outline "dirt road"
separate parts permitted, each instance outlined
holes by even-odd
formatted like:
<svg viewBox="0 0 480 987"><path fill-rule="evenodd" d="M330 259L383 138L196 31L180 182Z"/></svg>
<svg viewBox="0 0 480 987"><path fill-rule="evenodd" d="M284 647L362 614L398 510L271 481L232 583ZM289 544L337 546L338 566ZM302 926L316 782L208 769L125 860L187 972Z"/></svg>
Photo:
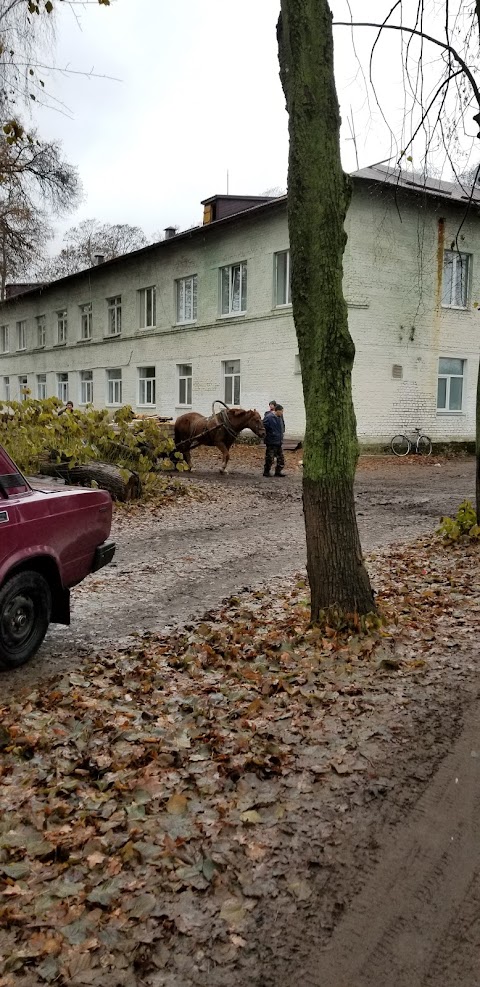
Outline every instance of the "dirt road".
<svg viewBox="0 0 480 987"><path fill-rule="evenodd" d="M305 566L305 541L301 496L301 473L297 465L302 453L288 454L286 479L261 477L261 448L236 449L229 476L218 476L216 451L203 451L197 471L181 481L201 488L205 499L181 498L178 502L152 514L148 510L131 519L118 512L112 530L118 547L113 565L90 577L72 592L72 627L52 627L37 658L25 669L9 676L8 691L76 665L82 657L98 647L114 647L119 640L146 631L163 631L215 606L230 593L290 574ZM453 512L464 497L474 497L474 468L472 460L435 461L386 458L361 458L357 474L356 489L357 509L363 548L367 552L396 541L403 541L434 529L441 515Z"/></svg>

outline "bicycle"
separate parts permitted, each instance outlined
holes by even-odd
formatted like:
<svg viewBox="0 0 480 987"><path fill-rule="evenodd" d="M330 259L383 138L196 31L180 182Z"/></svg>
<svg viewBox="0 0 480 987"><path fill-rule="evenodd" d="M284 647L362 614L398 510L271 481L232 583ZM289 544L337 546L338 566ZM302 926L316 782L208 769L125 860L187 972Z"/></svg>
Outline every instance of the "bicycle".
<svg viewBox="0 0 480 987"><path fill-rule="evenodd" d="M419 428L415 428L410 438L405 434L399 434L394 436L391 441L391 449L394 454L399 457L405 456L409 454L413 446L415 454L430 456L432 451L432 443L430 438L421 432Z"/></svg>

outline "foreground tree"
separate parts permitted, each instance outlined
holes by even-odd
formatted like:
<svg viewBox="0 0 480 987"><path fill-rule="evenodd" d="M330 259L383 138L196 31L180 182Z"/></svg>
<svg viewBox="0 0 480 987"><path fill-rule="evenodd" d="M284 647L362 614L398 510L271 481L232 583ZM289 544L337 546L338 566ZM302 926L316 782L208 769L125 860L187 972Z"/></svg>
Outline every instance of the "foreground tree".
<svg viewBox="0 0 480 987"><path fill-rule="evenodd" d="M311 608L312 619L317 621L323 610L334 608L347 615L366 614L375 610L373 595L363 559L356 520L353 487L358 451L351 385L354 345L348 330L348 316L342 288L343 256L346 240L344 222L350 198L350 182L342 170L339 145L340 116L334 77L332 21L328 0L281 0L281 12L277 30L281 79L289 116L288 216L292 273L292 307L299 348L306 416L305 445L303 463L303 498L307 543L307 567L312 599Z"/></svg>
<svg viewBox="0 0 480 987"><path fill-rule="evenodd" d="M64 235L64 245L58 255L46 261L39 271L39 275L46 280L53 280L67 276L95 265L97 255L101 255L107 261L147 245L147 238L141 228L127 224L102 224L96 220L89 219L70 229Z"/></svg>

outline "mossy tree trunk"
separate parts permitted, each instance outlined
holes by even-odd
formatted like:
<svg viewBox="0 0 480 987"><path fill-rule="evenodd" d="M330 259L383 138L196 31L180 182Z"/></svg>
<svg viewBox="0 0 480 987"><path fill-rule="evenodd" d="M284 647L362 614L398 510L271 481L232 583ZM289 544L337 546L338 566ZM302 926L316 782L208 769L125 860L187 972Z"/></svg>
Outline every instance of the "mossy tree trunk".
<svg viewBox="0 0 480 987"><path fill-rule="evenodd" d="M334 77L332 21L328 0L281 0L281 12L277 30L281 79L287 103L290 141L288 184L288 215L291 257L293 314L298 341L306 415L305 447L303 461L303 499L307 544L307 565L312 601L312 620L318 620L321 611L333 607L347 614L365 614L375 610L373 595L363 559L356 520L353 488L358 449L351 386L354 346L348 328L348 315L342 288L344 250L346 242L344 222L350 198L350 183L341 166L339 143L340 116Z"/></svg>

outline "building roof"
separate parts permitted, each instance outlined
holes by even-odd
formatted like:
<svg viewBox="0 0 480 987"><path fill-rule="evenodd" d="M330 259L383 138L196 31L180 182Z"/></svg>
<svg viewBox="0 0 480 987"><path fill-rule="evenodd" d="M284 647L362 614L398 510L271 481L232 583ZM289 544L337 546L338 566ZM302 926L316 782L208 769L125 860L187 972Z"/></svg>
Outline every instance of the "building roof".
<svg viewBox="0 0 480 987"><path fill-rule="evenodd" d="M375 183L392 186L412 192L453 201L461 202L465 204L473 202L480 204L480 186L471 186L465 183L455 183L431 177L419 175L415 173L387 167L377 164L358 170L351 177Z"/></svg>
<svg viewBox="0 0 480 987"><path fill-rule="evenodd" d="M285 205L287 201L287 194L277 197L223 196L222 199L236 200L240 208L230 214L182 232L157 242L54 281L39 285L27 291L22 292L22 299L35 297L52 288L80 279L86 275L93 276L107 268L124 263L158 249L171 249L177 242L211 236L215 230L226 225L232 224L240 219L244 221ZM375 164L352 173L351 177L362 182L400 189L411 193L463 204L465 207L472 203L480 205L480 187L460 184L423 176L378 164ZM15 304L18 300L18 296L4 301L1 305ZM202 204L213 202L218 196L203 200Z"/></svg>

